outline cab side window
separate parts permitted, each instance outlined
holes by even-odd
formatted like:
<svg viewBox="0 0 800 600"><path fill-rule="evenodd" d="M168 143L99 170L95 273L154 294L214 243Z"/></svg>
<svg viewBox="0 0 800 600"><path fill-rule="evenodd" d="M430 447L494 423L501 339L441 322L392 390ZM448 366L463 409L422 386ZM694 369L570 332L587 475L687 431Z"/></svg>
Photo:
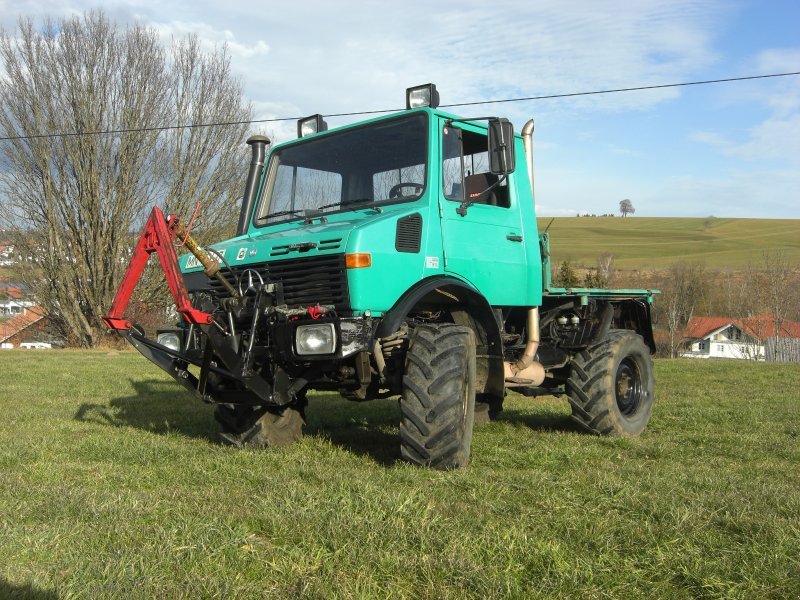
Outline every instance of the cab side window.
<svg viewBox="0 0 800 600"><path fill-rule="evenodd" d="M497 186L498 176L489 172L488 146L487 135L451 127L446 127L443 131L443 162L442 167L444 196L449 200L460 202L466 201L505 208L510 208L509 193L506 179Z"/></svg>

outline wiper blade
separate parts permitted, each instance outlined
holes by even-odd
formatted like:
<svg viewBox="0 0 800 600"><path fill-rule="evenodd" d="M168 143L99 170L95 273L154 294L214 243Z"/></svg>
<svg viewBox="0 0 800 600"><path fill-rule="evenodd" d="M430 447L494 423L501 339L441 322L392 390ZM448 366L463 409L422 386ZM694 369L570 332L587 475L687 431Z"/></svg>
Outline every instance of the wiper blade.
<svg viewBox="0 0 800 600"><path fill-rule="evenodd" d="M308 220L321 217L323 210L341 206L345 209L369 208L379 213L383 210L379 207L362 206L365 204L372 203L374 199L368 198L361 198L363 199L350 200L327 204L315 208L311 208L288 210L281 211L267 215L266 219L270 219L283 216L294 215L301 216Z"/></svg>
<svg viewBox="0 0 800 600"><path fill-rule="evenodd" d="M323 210L329 208L339 207L340 206L347 210L348 209L369 208L378 212L382 212L381 207L371 206L363 207L362 205L374 202L373 198L363 198L359 199L342 201L325 205L318 207L318 210Z"/></svg>
<svg viewBox="0 0 800 600"><path fill-rule="evenodd" d="M293 210L286 210L268 214L266 218L267 219L284 216L291 215L299 215L304 213L306 209L297 209Z"/></svg>

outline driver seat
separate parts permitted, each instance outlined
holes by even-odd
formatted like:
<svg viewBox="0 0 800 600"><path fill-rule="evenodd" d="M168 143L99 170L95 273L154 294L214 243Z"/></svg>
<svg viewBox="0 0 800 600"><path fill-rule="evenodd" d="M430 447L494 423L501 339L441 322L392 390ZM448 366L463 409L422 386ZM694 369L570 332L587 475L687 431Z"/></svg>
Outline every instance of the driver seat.
<svg viewBox="0 0 800 600"><path fill-rule="evenodd" d="M465 201L477 204L484 204L494 206L498 206L498 201L496 193L495 195L496 188L487 191L487 189L498 182L498 176L488 172L465 176L464 178L465 194Z"/></svg>

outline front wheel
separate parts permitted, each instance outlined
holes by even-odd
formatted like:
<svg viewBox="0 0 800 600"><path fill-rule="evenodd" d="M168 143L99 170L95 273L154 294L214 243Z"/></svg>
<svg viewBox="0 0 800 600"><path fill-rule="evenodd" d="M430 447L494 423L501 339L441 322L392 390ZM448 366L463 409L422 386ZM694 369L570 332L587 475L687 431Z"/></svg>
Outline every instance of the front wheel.
<svg viewBox="0 0 800 600"><path fill-rule="evenodd" d="M261 406L233 405L219 405L215 408L214 415L221 428L220 436L225 443L239 447L274 448L286 446L302 438L302 429L305 424L304 411L306 400L303 394L298 400L288 406L280 408L269 408Z"/></svg>
<svg viewBox="0 0 800 600"><path fill-rule="evenodd" d="M630 330L611 330L601 342L582 351L572 361L570 374L566 384L566 390L572 410L572 418L584 428L595 434L619 437L628 437L637 435L644 431L651 415L654 398L654 386L653 363L649 350L641 336Z"/></svg>
<svg viewBox="0 0 800 600"><path fill-rule="evenodd" d="M451 324L431 324L416 326L410 339L406 360L400 404L401 412L400 432L402 457L412 463L444 470L464 467L469 464L475 406L475 363L476 345L473 330Z"/></svg>

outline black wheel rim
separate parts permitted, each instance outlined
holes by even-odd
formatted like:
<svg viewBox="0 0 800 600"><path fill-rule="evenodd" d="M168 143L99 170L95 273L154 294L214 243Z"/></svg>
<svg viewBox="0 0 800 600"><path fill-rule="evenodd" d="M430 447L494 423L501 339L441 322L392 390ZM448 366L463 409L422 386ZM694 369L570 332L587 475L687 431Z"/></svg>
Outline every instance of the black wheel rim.
<svg viewBox="0 0 800 600"><path fill-rule="evenodd" d="M642 403L644 399L645 392L639 367L635 361L630 358L625 358L619 365L616 374L615 383L616 399L617 405L622 415L627 416L631 416L635 414Z"/></svg>

